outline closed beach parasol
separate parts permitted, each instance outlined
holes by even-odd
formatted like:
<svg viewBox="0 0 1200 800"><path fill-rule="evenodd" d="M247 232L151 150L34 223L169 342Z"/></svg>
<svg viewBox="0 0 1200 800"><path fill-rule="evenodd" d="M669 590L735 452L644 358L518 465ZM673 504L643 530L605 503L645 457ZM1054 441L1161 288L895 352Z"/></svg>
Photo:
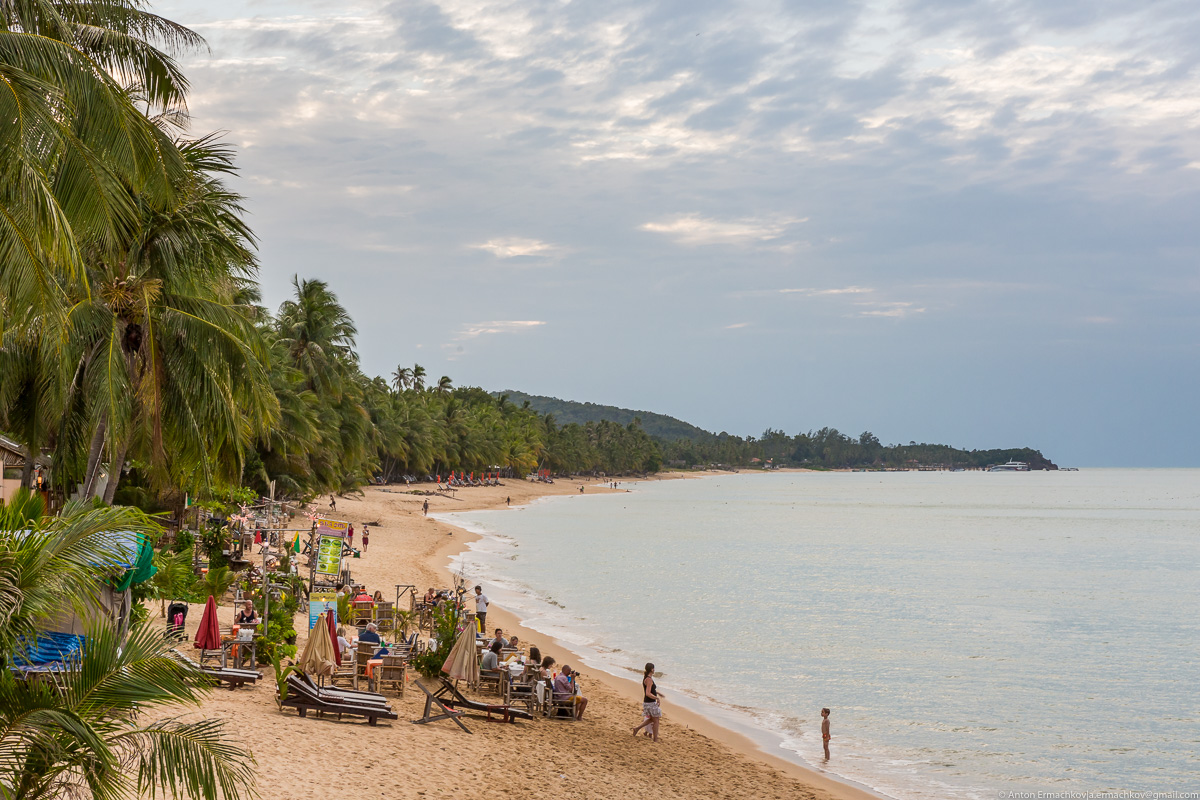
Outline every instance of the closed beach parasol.
<svg viewBox="0 0 1200 800"><path fill-rule="evenodd" d="M341 649L338 640L336 629L336 623L334 618L335 612L332 610L328 610L323 615L327 621L326 625L328 629L334 652L336 664L341 667L342 662Z"/></svg>
<svg viewBox="0 0 1200 800"><path fill-rule="evenodd" d="M477 684L479 680L479 662L476 647L475 625L467 625L458 637L446 661L440 670L453 680L466 680L470 686Z"/></svg>
<svg viewBox="0 0 1200 800"><path fill-rule="evenodd" d="M336 668L336 660L334 648L327 634L327 623L321 620L314 627L309 635L302 655L299 661L299 665L303 671L311 675L323 676L332 674Z"/></svg>
<svg viewBox="0 0 1200 800"><path fill-rule="evenodd" d="M195 648L202 650L215 650L220 648L221 642L217 619L216 602L211 594L206 602L194 643Z"/></svg>

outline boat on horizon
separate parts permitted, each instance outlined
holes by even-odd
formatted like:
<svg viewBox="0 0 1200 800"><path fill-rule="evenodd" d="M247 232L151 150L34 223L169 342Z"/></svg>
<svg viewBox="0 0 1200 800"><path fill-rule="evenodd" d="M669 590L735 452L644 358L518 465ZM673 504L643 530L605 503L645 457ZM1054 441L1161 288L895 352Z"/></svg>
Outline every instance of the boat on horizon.
<svg viewBox="0 0 1200 800"><path fill-rule="evenodd" d="M1004 464L994 465L990 466L987 471L991 472L1006 471L1022 472L1030 470L1029 464L1025 462L1019 462L1011 459Z"/></svg>

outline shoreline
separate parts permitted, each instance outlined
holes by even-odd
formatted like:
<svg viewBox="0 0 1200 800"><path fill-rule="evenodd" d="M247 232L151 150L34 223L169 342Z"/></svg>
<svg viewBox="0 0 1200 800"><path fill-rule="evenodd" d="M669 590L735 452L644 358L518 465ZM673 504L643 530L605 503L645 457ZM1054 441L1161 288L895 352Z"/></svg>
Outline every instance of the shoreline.
<svg viewBox="0 0 1200 800"><path fill-rule="evenodd" d="M750 735L710 718L705 711L734 716L735 712L683 694L668 692L662 703L664 707L664 733L669 722L697 732L741 756L757 760L809 786L829 793L839 800L892 800L867 786L821 771L768 751ZM558 664L583 664L593 669L586 676L589 683L598 680L622 696L630 698L629 705L633 708L640 688L637 680L620 676L592 663L572 645L526 625L524 619L493 602L488 611L488 628L501 627L507 632L516 632L524 641L537 643L543 654L554 656ZM545 498L574 496L574 491L553 491L538 495L519 505L501 506L494 503L481 503L435 512L432 517L436 524L453 528L459 534L439 552L440 563L427 564L452 581L455 577L452 563L470 553L472 544L484 538L483 534L462 527L442 515L528 506ZM662 473L659 478L620 480L622 484L633 484L653 480L698 479L715 475L741 474L730 471L701 473L689 472ZM592 494L620 493L624 490L589 485ZM675 701L676 696L685 697L682 703ZM551 644L543 646L549 636Z"/></svg>

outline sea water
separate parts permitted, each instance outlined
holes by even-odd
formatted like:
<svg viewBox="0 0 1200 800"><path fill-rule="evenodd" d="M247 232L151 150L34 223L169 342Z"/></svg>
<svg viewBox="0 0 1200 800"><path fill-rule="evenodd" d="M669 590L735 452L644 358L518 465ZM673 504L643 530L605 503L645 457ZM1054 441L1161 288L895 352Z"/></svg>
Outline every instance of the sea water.
<svg viewBox="0 0 1200 800"><path fill-rule="evenodd" d="M535 628L585 652L588 669L603 669L636 678L647 660L657 664L660 687L670 700L688 698L725 723L752 734L770 751L897 798L994 798L1011 792L1200 791L1200 470L1085 470L1077 472L984 473L958 472L746 474L622 485L630 492L550 498L520 509L451 515L454 521L485 534L455 565ZM822 762L819 709L832 708L832 761Z"/></svg>

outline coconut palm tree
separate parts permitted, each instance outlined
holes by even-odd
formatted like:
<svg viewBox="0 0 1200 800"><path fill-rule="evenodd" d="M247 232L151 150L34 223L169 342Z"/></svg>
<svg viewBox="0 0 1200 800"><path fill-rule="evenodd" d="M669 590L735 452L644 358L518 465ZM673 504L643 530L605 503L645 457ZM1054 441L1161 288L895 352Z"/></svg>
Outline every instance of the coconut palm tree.
<svg viewBox="0 0 1200 800"><path fill-rule="evenodd" d="M58 350L64 368L56 383L62 387L60 445L71 442L72 406L83 402L91 441L82 479L87 495L92 493L103 447L111 465L104 499L111 503L128 453L154 466L160 483L210 485L217 479L234 480L241 474L242 456L252 440L279 412L266 369L267 347L253 321L255 307L238 304L243 280L254 273L253 238L241 219L240 197L226 190L218 175L233 171L231 151L209 138L179 144L188 169L171 208L142 207L142 214L120 257L89 258L84 282L70 292L75 301L66 314L68 339ZM65 477L71 476L71 448L59 446L56 461Z"/></svg>
<svg viewBox="0 0 1200 800"><path fill-rule="evenodd" d="M453 389L452 379L447 376L442 376L438 381L436 387L436 391L441 394L449 394Z"/></svg>
<svg viewBox="0 0 1200 800"><path fill-rule="evenodd" d="M56 675L54 682L17 680L9 669L0 670L0 797L30 800L57 798L134 798L162 792L176 797L205 798L249 796L253 791L252 757L226 737L223 723L212 719L186 723L172 718L143 724L137 713L184 704L194 706L211 687L202 673L168 656L170 644L150 625L135 625L124 639L104 615L90 614L96 619L74 668ZM127 563L132 554L111 533L130 530L148 536L158 528L144 515L134 509L96 509L80 503L69 504L60 516L45 516L39 497L20 491L9 503L0 503L0 634L0 661L10 664L15 653L37 637L46 620L63 609L64 599L69 597L81 615L94 611L96 593L116 563Z"/></svg>
<svg viewBox="0 0 1200 800"><path fill-rule="evenodd" d="M397 394L403 391L410 385L412 378L413 370L409 368L398 367L393 373L393 385Z"/></svg>
<svg viewBox="0 0 1200 800"><path fill-rule="evenodd" d="M420 364L415 364L411 373L410 385L418 392L423 391L425 386L424 380L426 375L426 370Z"/></svg>

